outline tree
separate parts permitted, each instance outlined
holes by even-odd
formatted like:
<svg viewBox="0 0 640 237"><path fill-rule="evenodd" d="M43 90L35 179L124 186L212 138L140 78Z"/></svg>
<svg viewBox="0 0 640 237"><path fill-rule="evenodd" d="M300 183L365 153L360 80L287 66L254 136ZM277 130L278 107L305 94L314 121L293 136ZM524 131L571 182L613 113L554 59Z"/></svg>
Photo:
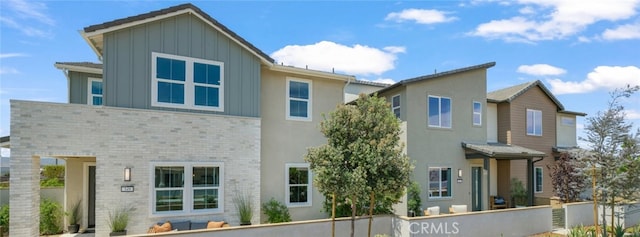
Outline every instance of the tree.
<svg viewBox="0 0 640 237"><path fill-rule="evenodd" d="M394 203L398 202L409 182L409 177L413 169L408 157L402 152L403 146L399 139L400 132L399 121L391 111L390 106L383 98L361 94L354 104L338 105L335 111L331 112L328 118L324 118L320 125L321 132L327 137L327 144L314 148L310 148L305 158L316 175L313 180L317 188L327 197L332 197L332 217L335 217L335 200L346 200L351 206L351 236L354 236L354 222L359 204L369 203L369 236L373 211L378 204L387 201Z"/></svg>
<svg viewBox="0 0 640 237"><path fill-rule="evenodd" d="M580 171L578 166L579 164L570 153L565 152L560 155L558 160L552 165L546 165L550 170L550 175L553 187L554 193L561 198L564 202L572 202L578 200L579 196L585 189L587 184L585 181L585 177Z"/></svg>
<svg viewBox="0 0 640 237"><path fill-rule="evenodd" d="M606 111L597 113L595 117L587 118L587 124L585 128L586 138L580 138L590 144L590 150L579 157L585 165L585 172L591 174L593 186L594 212L594 220L597 224L597 202L611 205L612 213L616 203L638 200L637 192L640 192L640 187L637 183L638 179L637 175L639 171L637 163L638 155L638 131L635 136L630 132L633 124L625 122L624 106L620 105L620 100L629 97L640 89L640 86L628 87L613 91ZM602 231L606 234L606 209L603 209L602 218L604 227ZM612 214L612 227L614 219Z"/></svg>

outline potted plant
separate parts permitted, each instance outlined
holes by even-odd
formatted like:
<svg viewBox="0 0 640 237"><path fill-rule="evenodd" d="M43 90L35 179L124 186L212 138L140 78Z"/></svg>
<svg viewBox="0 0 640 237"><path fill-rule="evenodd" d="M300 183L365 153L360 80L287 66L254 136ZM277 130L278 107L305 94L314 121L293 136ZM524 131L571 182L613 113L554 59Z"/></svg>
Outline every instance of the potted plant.
<svg viewBox="0 0 640 237"><path fill-rule="evenodd" d="M128 224L130 212L133 210L129 207L122 207L113 211L109 210L108 220L111 231L110 236L123 236L127 234L126 228Z"/></svg>
<svg viewBox="0 0 640 237"><path fill-rule="evenodd" d="M72 204L70 208L65 214L67 216L68 226L68 232L71 233L77 233L79 230L80 225L79 225L82 213L81 212L81 207L80 209L81 203L81 199L78 199L78 201Z"/></svg>
<svg viewBox="0 0 640 237"><path fill-rule="evenodd" d="M245 192L236 192L236 193L233 198L234 204L238 212L239 217L240 221L240 225L251 225L251 221L253 214L253 206L251 198L251 197L252 196Z"/></svg>
<svg viewBox="0 0 640 237"><path fill-rule="evenodd" d="M510 190L512 199L513 199L516 206L517 207L522 207L526 206L527 196L527 191L524 187L523 182L516 178L512 178Z"/></svg>

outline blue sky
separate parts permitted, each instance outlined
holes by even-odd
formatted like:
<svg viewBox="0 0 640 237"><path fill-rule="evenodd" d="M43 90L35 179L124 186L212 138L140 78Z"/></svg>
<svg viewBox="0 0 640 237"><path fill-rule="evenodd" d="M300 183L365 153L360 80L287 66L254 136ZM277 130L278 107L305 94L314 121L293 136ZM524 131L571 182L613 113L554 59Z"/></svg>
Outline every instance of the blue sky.
<svg viewBox="0 0 640 237"><path fill-rule="evenodd" d="M195 5L281 63L354 75L359 79L383 82L391 82L447 70L494 61L498 64L488 71L488 87L490 91L534 80L541 80L558 98L568 110L587 113L591 116L606 108L609 91L627 84L640 85L640 0L601 1L597 0L576 1L570 0L520 0L514 1L478 0L474 1L193 1ZM58 102L67 103L67 84L63 73L53 67L54 62L85 61L98 62L97 57L78 32L88 26L184 3L168 1L44 1L1 0L0 6L0 136L10 135L9 100L13 99ZM640 127L640 93L623 101L629 121ZM585 119L578 119L578 125L581 130Z"/></svg>

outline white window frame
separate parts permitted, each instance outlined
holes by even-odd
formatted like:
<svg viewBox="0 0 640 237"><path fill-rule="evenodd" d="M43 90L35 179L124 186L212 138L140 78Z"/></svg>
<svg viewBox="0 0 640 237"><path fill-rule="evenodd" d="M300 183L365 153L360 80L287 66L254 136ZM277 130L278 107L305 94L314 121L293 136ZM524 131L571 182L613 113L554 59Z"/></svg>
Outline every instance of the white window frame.
<svg viewBox="0 0 640 237"><path fill-rule="evenodd" d="M150 199L149 208L151 217L181 216L190 215L204 215L224 213L224 208L225 204L224 199L224 183L225 179L224 172L224 162L153 162L150 164L149 179L149 195ZM183 192L183 211L172 211L156 212L155 209L156 198L155 177L155 167L159 166L180 166L184 168L184 176L183 180L184 184L182 188ZM193 191L194 191L192 175L193 175L193 167L219 167L219 181L220 181L218 189L218 208L213 209L197 210L193 209Z"/></svg>
<svg viewBox="0 0 640 237"><path fill-rule="evenodd" d="M313 111L312 107L313 89L311 80L297 78L287 77L286 80L286 98L285 103L286 108L285 115L287 120L300 121L312 121L312 111ZM309 99L291 98L290 95L290 82L297 82L304 83L308 84L309 95ZM290 102L291 100L307 102L307 117L303 117L293 116L290 115Z"/></svg>
<svg viewBox="0 0 640 237"><path fill-rule="evenodd" d="M472 122L474 126L482 126L482 103L477 101L473 101L472 106ZM475 105L478 104L480 105L480 111L478 112L475 111ZM478 116L479 118L479 123L476 123L475 118L475 116Z"/></svg>
<svg viewBox="0 0 640 237"><path fill-rule="evenodd" d="M436 96L432 95L428 95L427 102L427 112L426 110L427 118L427 123L428 127L435 128L444 128L449 129L453 127L453 117L452 119L453 113L453 102L451 98L450 97ZM438 100L438 108L439 124L437 125L431 125L429 115L430 106L429 102L430 98L437 98ZM442 112L442 99L444 98L449 100L450 104L450 110L448 118L449 118L450 123L448 127L442 125L443 117L441 110Z"/></svg>
<svg viewBox="0 0 640 237"><path fill-rule="evenodd" d="M450 167L446 166L433 166L427 168L427 184L428 184L427 188L428 196L429 199L448 199L453 198L453 185L452 180L453 176L452 171L454 170ZM431 184L430 173L432 169L439 169L439 173L438 171L439 177L439 196L432 196L431 189L430 190ZM448 192L449 196L442 196L442 189L443 191L442 182L442 178L441 174L443 169L448 169L449 171L449 176L447 181L449 185L448 184L449 189Z"/></svg>
<svg viewBox="0 0 640 237"><path fill-rule="evenodd" d="M401 99L400 94L399 94L392 96L391 101L391 110L394 115L398 118L400 118L401 114ZM398 106L394 106L394 99L398 98ZM398 111L397 115L396 113L396 108Z"/></svg>
<svg viewBox="0 0 640 237"><path fill-rule="evenodd" d="M88 78L87 100L87 102L88 105L96 106L100 106L104 105L104 97L103 97L104 91L104 84L102 79L98 78L90 78L92 77ZM102 87L103 93L103 94L97 95L99 94L93 94L92 91L92 82L94 82L94 81L102 83L103 89ZM100 105L94 105L93 102L93 98L94 96L102 98L102 104Z"/></svg>
<svg viewBox="0 0 640 237"><path fill-rule="evenodd" d="M287 207L308 207L312 206L312 196L313 198L312 185L313 182L312 177L312 172L309 163L286 163L285 166L285 203ZM307 197L307 202L291 203L289 198L290 196L289 172L289 171L290 168L307 168L308 172Z"/></svg>
<svg viewBox="0 0 640 237"><path fill-rule="evenodd" d="M168 54L152 52L151 57L151 79L152 83L151 87L151 106L158 107L202 110L211 111L224 112L224 79L225 75L224 70L224 62L195 58ZM184 82L159 78L156 77L157 67L157 57L185 61L185 80ZM184 84L184 104L167 103L163 102L158 102L158 82L167 82L177 84L181 83ZM193 74L194 63L199 63L211 65L216 65L220 67L220 81L219 85L202 84L194 82L194 72ZM218 88L218 99L219 103L218 107L210 106L195 105L195 86L205 86L207 87Z"/></svg>
<svg viewBox="0 0 640 237"><path fill-rule="evenodd" d="M534 136L541 136L543 135L542 118L542 111L540 110L530 109L526 109L526 125L525 127L527 135ZM533 123L533 131L531 134L528 130L528 128L529 122ZM540 128L540 134L536 134L536 125L539 124ZM540 115L540 121L537 121L536 118L536 113L539 113ZM533 113L532 119L533 120L529 121L529 114L530 112Z"/></svg>
<svg viewBox="0 0 640 237"><path fill-rule="evenodd" d="M543 190L544 176L544 171L543 167L534 167L534 192L537 193L542 193L544 189ZM541 181L540 186L540 190L538 190L537 172L539 169L540 173Z"/></svg>

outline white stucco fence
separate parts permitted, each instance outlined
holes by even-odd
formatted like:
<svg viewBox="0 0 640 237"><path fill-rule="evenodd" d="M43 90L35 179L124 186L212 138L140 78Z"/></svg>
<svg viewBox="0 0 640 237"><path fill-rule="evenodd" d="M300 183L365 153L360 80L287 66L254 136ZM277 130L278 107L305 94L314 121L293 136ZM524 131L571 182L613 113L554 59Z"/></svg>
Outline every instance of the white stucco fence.
<svg viewBox="0 0 640 237"><path fill-rule="evenodd" d="M381 234L398 237L443 236L476 236L480 237L511 236L527 236L539 233L552 231L551 212L551 206L538 206L536 207L522 208L454 214L444 214L436 216L410 218L403 216L396 216L386 215L374 217L372 228L372 235ZM159 234L142 234L133 236L183 236L196 237L213 236L275 236L331 236L331 220L327 219L273 224L265 224L242 227L232 227L214 230L202 230L171 232ZM336 224L336 236L350 236L350 218L338 218ZM364 217L357 219L355 227L355 236L366 236L368 219Z"/></svg>
<svg viewBox="0 0 640 237"><path fill-rule="evenodd" d="M576 203L567 203L561 206L565 209L565 228L570 229L576 226L590 226L594 225L593 210L593 202L578 202Z"/></svg>

